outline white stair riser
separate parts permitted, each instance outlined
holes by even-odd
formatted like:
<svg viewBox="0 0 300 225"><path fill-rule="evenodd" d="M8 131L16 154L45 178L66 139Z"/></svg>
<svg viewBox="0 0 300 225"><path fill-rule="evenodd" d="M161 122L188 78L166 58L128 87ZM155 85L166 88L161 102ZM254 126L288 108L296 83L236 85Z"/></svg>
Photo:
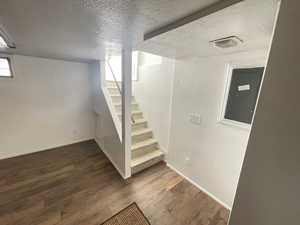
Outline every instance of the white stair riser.
<svg viewBox="0 0 300 225"><path fill-rule="evenodd" d="M139 142L144 141L148 139L153 137L153 136L152 132L149 132L141 134L133 136L132 137L132 143L134 144Z"/></svg>
<svg viewBox="0 0 300 225"><path fill-rule="evenodd" d="M111 96L112 102L115 103L120 103L122 100L121 96Z"/></svg>
<svg viewBox="0 0 300 225"><path fill-rule="evenodd" d="M106 83L105 87L108 88L117 88L117 85L114 83ZM121 88L121 83L120 86Z"/></svg>
<svg viewBox="0 0 300 225"><path fill-rule="evenodd" d="M143 119L143 114L141 113L134 113L133 115L132 113L132 118L135 120ZM122 116L122 115L120 114L118 115L121 120Z"/></svg>
<svg viewBox="0 0 300 225"><path fill-rule="evenodd" d="M142 147L138 149L132 150L132 159L136 159L134 158L140 157L146 154L154 151L158 149L158 145L157 143L153 143L153 144L145 146Z"/></svg>
<svg viewBox="0 0 300 225"><path fill-rule="evenodd" d="M115 87L118 85L116 84L119 83L118 84L121 88L122 84L121 82L118 82L117 81L117 83L115 81L106 81L106 82L105 86L108 87Z"/></svg>
<svg viewBox="0 0 300 225"><path fill-rule="evenodd" d="M143 122L145 123L136 124L132 124L132 131L136 131L144 128L147 128L147 122Z"/></svg>
<svg viewBox="0 0 300 225"><path fill-rule="evenodd" d="M139 106L136 104L132 104L131 106L131 110L139 110ZM116 105L118 106L115 106L117 112L121 112L122 108L122 106L120 105Z"/></svg>
<svg viewBox="0 0 300 225"><path fill-rule="evenodd" d="M136 113L132 114L133 121L134 120L142 119L143 118L143 114L141 113ZM122 114L118 114L120 121L122 118Z"/></svg>
<svg viewBox="0 0 300 225"><path fill-rule="evenodd" d="M122 101L122 99L120 95L118 96L111 96L112 102L115 104L120 104ZM133 98L132 96L131 102L135 102L134 96Z"/></svg>
<svg viewBox="0 0 300 225"><path fill-rule="evenodd" d="M112 95L116 94L120 94L120 93L118 89L119 88L108 88L109 93Z"/></svg>
<svg viewBox="0 0 300 225"><path fill-rule="evenodd" d="M143 113L132 113L132 116L134 120L143 119Z"/></svg>
<svg viewBox="0 0 300 225"><path fill-rule="evenodd" d="M156 164L163 160L163 155L156 157L146 162L133 167L131 169L132 174L138 173L139 172Z"/></svg>

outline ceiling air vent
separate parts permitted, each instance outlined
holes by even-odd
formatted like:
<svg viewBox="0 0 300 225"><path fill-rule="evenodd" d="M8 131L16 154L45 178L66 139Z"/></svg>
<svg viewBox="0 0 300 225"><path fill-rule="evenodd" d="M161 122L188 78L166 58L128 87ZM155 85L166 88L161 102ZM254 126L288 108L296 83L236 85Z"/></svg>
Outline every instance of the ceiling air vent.
<svg viewBox="0 0 300 225"><path fill-rule="evenodd" d="M243 41L243 40L235 36L231 36L229 37L223 38L211 41L210 43L211 43L216 47L224 49L229 48L235 47L244 42Z"/></svg>

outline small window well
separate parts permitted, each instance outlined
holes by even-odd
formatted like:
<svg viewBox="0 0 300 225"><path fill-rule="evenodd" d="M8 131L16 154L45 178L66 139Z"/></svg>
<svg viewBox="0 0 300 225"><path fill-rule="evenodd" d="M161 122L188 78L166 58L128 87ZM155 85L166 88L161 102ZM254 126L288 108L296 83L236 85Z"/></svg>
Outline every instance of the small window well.
<svg viewBox="0 0 300 225"><path fill-rule="evenodd" d="M11 66L10 58L8 57L0 57L0 79L1 77L5 77L9 78L13 76Z"/></svg>
<svg viewBox="0 0 300 225"><path fill-rule="evenodd" d="M8 45L2 36L0 36L0 48L8 48Z"/></svg>
<svg viewBox="0 0 300 225"><path fill-rule="evenodd" d="M16 48L16 46L12 38L3 26L0 23L0 49L5 49L9 48L14 49Z"/></svg>

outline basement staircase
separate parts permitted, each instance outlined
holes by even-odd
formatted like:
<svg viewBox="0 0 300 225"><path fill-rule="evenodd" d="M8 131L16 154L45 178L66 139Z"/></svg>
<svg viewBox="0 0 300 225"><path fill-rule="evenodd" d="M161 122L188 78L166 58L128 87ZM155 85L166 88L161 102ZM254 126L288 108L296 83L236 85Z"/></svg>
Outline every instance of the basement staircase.
<svg viewBox="0 0 300 225"><path fill-rule="evenodd" d="M132 144L131 149L132 153L131 166L131 170L132 174L137 173L163 160L164 154L160 149L157 141L153 135L153 131L149 128L148 123L143 116L143 112L141 111L137 102L136 101L134 96L132 96L131 108L132 118ZM106 81L106 87L108 90L112 101L117 113L120 120L122 119L122 102L120 92L120 88L121 84L113 81Z"/></svg>

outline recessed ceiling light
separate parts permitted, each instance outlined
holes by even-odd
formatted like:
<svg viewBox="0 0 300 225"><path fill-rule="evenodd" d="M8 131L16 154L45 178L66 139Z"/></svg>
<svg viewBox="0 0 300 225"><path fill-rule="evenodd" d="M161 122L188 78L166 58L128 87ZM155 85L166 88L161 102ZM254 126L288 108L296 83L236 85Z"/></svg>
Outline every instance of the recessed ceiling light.
<svg viewBox="0 0 300 225"><path fill-rule="evenodd" d="M231 37L227 37L211 41L212 45L213 43L215 47L226 49L224 48L230 48L235 47L244 42L243 41L243 40L235 36L229 36Z"/></svg>
<svg viewBox="0 0 300 225"><path fill-rule="evenodd" d="M0 36L0 48L8 48L8 45L2 36Z"/></svg>

